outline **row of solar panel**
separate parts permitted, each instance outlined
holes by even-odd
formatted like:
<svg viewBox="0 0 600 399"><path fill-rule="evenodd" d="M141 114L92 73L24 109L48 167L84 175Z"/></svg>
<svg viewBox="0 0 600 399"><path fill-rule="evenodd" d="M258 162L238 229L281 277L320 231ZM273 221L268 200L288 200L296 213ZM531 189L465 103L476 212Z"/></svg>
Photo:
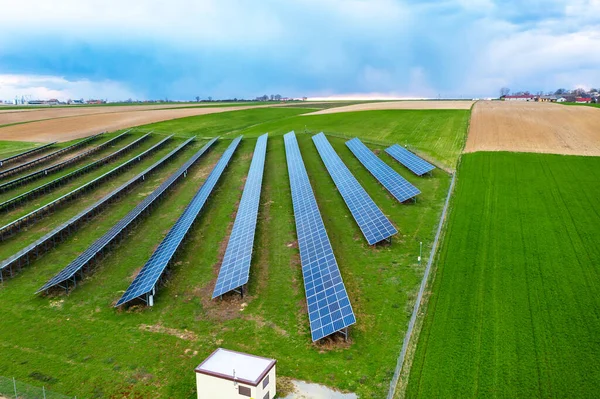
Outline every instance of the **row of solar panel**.
<svg viewBox="0 0 600 399"><path fill-rule="evenodd" d="M40 193L46 193L51 189L59 186L78 176L89 172L97 168L118 158L133 149L145 140L150 137L150 133L148 133L139 138L120 149L100 159L83 166L73 171L55 179L0 203L0 211L8 209L33 197L34 197Z"/></svg>
<svg viewBox="0 0 600 399"><path fill-rule="evenodd" d="M15 187L36 179L47 176L52 173L57 172L85 158L90 156L99 151L115 143L128 135L129 131L127 131L119 135L86 151L79 154L64 161L47 167L19 177L15 179L0 184L0 192L3 192Z"/></svg>
<svg viewBox="0 0 600 399"><path fill-rule="evenodd" d="M47 243L53 243L57 237L61 238L64 234L74 230L77 224L91 215L98 212L111 201L130 188L135 184L144 180L145 176L157 169L188 145L195 138L191 138L183 143L159 160L139 174L111 192L61 225L34 242L0 263L0 272L8 269L23 262L27 263L30 258L40 255L45 252ZM163 146L173 136L168 136L139 156L144 156Z"/></svg>
<svg viewBox="0 0 600 399"><path fill-rule="evenodd" d="M291 132L284 136L297 230L312 336L316 340L347 327L356 321L324 226L310 184L294 134ZM214 292L213 298L240 287L247 283L248 279L266 150L267 134L259 138L234 226ZM140 297L151 304L156 285L206 201L240 141L240 137L234 140L197 194L127 290L116 307ZM397 232L334 151L323 133L312 137L317 149L335 183L370 245L389 237ZM156 198L154 194L164 192L177 177L177 172L79 257L39 290L43 291L71 279L100 251L140 214ZM346 143L360 161L387 187L395 188L389 174L381 174L381 165L377 162L378 158L359 141L355 139ZM179 176L190 166L186 164L178 172ZM212 142L200 151L200 156ZM407 189L400 184L400 189Z"/></svg>
<svg viewBox="0 0 600 399"><path fill-rule="evenodd" d="M52 278L36 292L46 291L55 286L65 286L68 290L68 283L71 279L75 285L76 274L85 267L126 229L135 221L170 189L187 171L217 140L216 138L210 141L197 152L163 183L142 201L132 210L108 230L103 236L98 239L74 260ZM161 164L179 151L195 138L191 138L172 151L156 163ZM144 176L151 170L147 169L129 181L126 185L130 185L134 182L144 178Z"/></svg>
<svg viewBox="0 0 600 399"><path fill-rule="evenodd" d="M25 225L32 224L41 217L65 202L74 198L78 195L125 170L135 163L140 161L159 147L156 145L149 149L129 159L129 160L92 180L80 186L52 201L1 227L0 228L0 240L3 240Z"/></svg>
<svg viewBox="0 0 600 399"><path fill-rule="evenodd" d="M38 158L2 171L0 171L0 179L20 172L28 169L40 163L45 162L60 155L68 152L80 147L88 144L92 141L96 139L104 133L100 133L92 136L90 136L84 139L67 147L62 148L49 154L44 155Z"/></svg>

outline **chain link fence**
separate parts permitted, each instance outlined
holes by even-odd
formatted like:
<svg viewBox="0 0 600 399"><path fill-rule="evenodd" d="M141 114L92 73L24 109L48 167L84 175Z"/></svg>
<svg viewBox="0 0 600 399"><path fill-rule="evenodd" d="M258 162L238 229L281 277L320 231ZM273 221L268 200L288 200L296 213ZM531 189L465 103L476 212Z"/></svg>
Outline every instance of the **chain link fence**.
<svg viewBox="0 0 600 399"><path fill-rule="evenodd" d="M44 386L41 387L28 384L17 380L13 378L8 378L0 376L0 399L77 399L71 397L46 390Z"/></svg>

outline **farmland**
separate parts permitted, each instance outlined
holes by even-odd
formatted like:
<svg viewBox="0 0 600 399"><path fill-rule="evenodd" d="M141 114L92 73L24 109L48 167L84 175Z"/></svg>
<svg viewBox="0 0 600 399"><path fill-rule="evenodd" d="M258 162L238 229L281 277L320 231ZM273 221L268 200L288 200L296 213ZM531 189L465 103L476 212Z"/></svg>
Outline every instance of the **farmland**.
<svg viewBox="0 0 600 399"><path fill-rule="evenodd" d="M163 134L173 132L179 136L162 149L125 172L3 243L1 251L4 257L15 252L150 165L188 136L225 136L153 210L97 266L69 295L36 296L32 293L106 231L206 142L202 138L48 253L5 282L0 289L0 317L4 323L0 333L0 374L40 384L62 393L84 397L194 397L193 367L218 346L278 358L278 374L316 382L359 393L362 398L380 398L387 390L423 269L417 265L418 243L424 241L424 252L429 249L451 178L437 169L430 178L416 178L383 153L380 157L423 191L416 204L399 205L354 158L341 138L329 137L332 145L379 206L400 230L390 246L368 247L336 189L308 135L298 134L300 147L358 322L350 331L350 342L332 341L317 345L311 344L296 239L283 142L280 133L295 129L323 130L381 140L413 143L425 152L430 144L443 163L454 165L467 131L468 111L361 111L361 125L353 112L340 115L299 116L307 110L297 108L248 110L192 117L144 126L144 130L157 130L154 138L106 168L115 166L151 146ZM111 305L117 300L206 177L230 141L239 134L246 135L179 254L165 285L159 289L153 309L114 310ZM232 295L218 302L209 299L254 149L256 135L270 131L257 234L248 294L243 300ZM102 167L35 201L37 206L105 171ZM35 205L29 204L14 211L16 216Z"/></svg>
<svg viewBox="0 0 600 399"><path fill-rule="evenodd" d="M405 397L596 397L600 379L600 317L598 311L600 307L600 248L598 244L600 216L600 158L552 155L479 152L463 155L447 233L441 250L430 298Z"/></svg>

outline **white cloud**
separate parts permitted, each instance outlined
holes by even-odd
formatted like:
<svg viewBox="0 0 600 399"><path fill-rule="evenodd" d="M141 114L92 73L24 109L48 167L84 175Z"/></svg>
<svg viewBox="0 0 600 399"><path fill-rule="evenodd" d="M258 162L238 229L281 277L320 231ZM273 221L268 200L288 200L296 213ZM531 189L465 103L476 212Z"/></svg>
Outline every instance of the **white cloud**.
<svg viewBox="0 0 600 399"><path fill-rule="evenodd" d="M55 76L33 75L0 74L0 99L5 101L23 97L30 99L48 99L55 98L62 101L81 98L88 99L92 98L97 99L120 100L125 100L129 98L137 99L141 99L120 83L107 80L105 81L91 81L86 79L70 81L63 77Z"/></svg>

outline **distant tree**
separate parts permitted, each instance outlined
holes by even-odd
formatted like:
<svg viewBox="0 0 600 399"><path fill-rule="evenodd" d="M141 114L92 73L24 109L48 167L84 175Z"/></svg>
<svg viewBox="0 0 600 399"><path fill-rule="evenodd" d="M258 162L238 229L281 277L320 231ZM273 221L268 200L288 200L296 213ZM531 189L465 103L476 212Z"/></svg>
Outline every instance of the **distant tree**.
<svg viewBox="0 0 600 399"><path fill-rule="evenodd" d="M502 97L508 95L510 93L510 89L506 87L502 87L500 90L500 97Z"/></svg>
<svg viewBox="0 0 600 399"><path fill-rule="evenodd" d="M282 96L280 94L276 94L274 97L275 101L281 101Z"/></svg>
<svg viewBox="0 0 600 399"><path fill-rule="evenodd" d="M578 88L573 91L576 96L582 96L586 94L586 90L582 88Z"/></svg>
<svg viewBox="0 0 600 399"><path fill-rule="evenodd" d="M562 95L568 93L568 91L567 90L563 88L558 88L560 89L556 90L554 94L557 95Z"/></svg>
<svg viewBox="0 0 600 399"><path fill-rule="evenodd" d="M212 97L210 95L208 98L209 103L210 102L212 101Z"/></svg>
<svg viewBox="0 0 600 399"><path fill-rule="evenodd" d="M195 97L197 103L198 102L200 101L200 97L198 96Z"/></svg>
<svg viewBox="0 0 600 399"><path fill-rule="evenodd" d="M591 88L590 91L590 93L598 93L598 89L594 88Z"/></svg>

